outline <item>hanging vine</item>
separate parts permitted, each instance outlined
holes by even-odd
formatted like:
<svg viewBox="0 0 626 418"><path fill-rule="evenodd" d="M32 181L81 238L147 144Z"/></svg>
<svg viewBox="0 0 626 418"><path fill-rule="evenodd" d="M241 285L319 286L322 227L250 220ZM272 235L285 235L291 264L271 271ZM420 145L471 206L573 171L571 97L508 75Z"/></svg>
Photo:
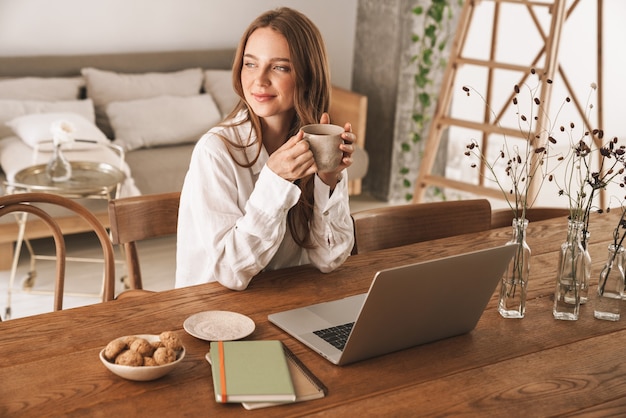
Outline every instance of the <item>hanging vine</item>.
<svg viewBox="0 0 626 418"><path fill-rule="evenodd" d="M412 9L412 13L419 18L423 17L422 34L412 33L412 41L416 46L416 54L411 57L411 63L415 64L413 109L412 114L413 130L409 138L401 143L402 158L400 164L400 171L405 200L410 202L413 198L413 182L411 178L411 170L408 166L407 162L414 149L419 147L427 133L425 129L432 118L432 108L436 101L437 91L435 82L446 66L447 61L445 53L449 38L451 34L450 23L453 18L453 10L450 4L452 0L431 0L428 6L418 6ZM435 193L445 198L442 190L436 188ZM462 0L457 0L458 4L462 6Z"/></svg>

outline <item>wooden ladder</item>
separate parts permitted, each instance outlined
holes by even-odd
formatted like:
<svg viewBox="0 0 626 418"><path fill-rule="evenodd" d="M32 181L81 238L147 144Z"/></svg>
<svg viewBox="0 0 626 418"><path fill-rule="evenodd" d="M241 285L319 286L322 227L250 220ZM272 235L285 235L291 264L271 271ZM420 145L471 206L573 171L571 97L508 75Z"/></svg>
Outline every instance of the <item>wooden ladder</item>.
<svg viewBox="0 0 626 418"><path fill-rule="evenodd" d="M553 80L557 71L561 75L578 111L582 116L587 127L591 126L580 103L573 93L566 76L558 64L557 59L561 33L564 22L580 0L575 0L566 13L566 0L555 0L551 2L523 0L482 0L493 2L493 24L489 57L483 60L464 57L463 51L475 9L480 0L466 0L462 9L446 69L444 73L439 97L431 125L414 189L413 202L418 203L423 201L428 187L449 188L488 197L500 199L504 198L501 190L484 184L485 163L481 163L478 182L456 180L432 173L436 157L440 146L443 132L448 128L454 126L482 132L481 149L487 149L488 135L498 134L526 139L535 137L516 128L508 128L500 126L497 119L491 116L490 101L494 86L494 71L499 70L508 70L522 73L521 79L518 85L522 85L529 76L531 67L548 79ZM502 2L518 5L528 11L544 44L532 61L527 65L521 65L496 61L496 43ZM487 91L485 96L487 109L482 120L478 121L465 120L451 117L450 110L457 72L464 64L487 68ZM547 7L551 16L548 33L542 27L537 19L536 10L540 7ZM551 94L551 83L543 83L538 97L545 109L549 109ZM538 129L547 125L548 112L543 112L535 125ZM532 181L540 178L532 178L529 187L529 195L534 196L538 191L538 185ZM541 147L545 137L531 146ZM543 57L544 68L536 67ZM597 11L600 26L601 10ZM506 105L510 104L513 97L513 92ZM602 74L599 66L598 77Z"/></svg>

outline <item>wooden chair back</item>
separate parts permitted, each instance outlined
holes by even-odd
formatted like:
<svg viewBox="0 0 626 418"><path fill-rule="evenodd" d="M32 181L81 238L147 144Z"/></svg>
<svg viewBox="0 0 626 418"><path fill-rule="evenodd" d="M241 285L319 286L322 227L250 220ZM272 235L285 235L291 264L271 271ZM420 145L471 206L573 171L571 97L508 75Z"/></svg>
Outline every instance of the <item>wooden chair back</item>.
<svg viewBox="0 0 626 418"><path fill-rule="evenodd" d="M114 251L107 231L95 215L83 206L75 201L58 195L47 193L19 193L0 196L0 217L10 213L25 212L37 216L50 227L55 244L56 258L56 272L53 307L54 311L62 309L64 288L66 259L65 240L61 229L55 219L43 208L34 204L47 204L62 207L75 213L88 224L96 235L101 245L103 251L104 271L104 286L102 298L103 302L113 300L115 295L115 264Z"/></svg>
<svg viewBox="0 0 626 418"><path fill-rule="evenodd" d="M464 234L488 230L491 224L491 207L489 201L485 199L435 202L384 207L357 212L352 215L355 225L355 246L352 254L358 254L456 235Z"/></svg>
<svg viewBox="0 0 626 418"><path fill-rule="evenodd" d="M364 143L366 134L367 112L368 101L367 96L362 95L333 85L329 111L329 115L332 123L343 127L346 122L350 122L354 133L358 136L360 142Z"/></svg>
<svg viewBox="0 0 626 418"><path fill-rule="evenodd" d="M352 126L352 131L357 135L355 154L362 154L363 158L369 162L368 157L364 150L365 146L367 119L368 100L367 96L335 86L333 86L332 91L329 112L331 123L344 127L346 122L350 122ZM361 193L361 182L360 178L366 174L368 163L360 168L365 171L357 173L358 180L349 180L348 186L350 195L357 195ZM355 167L353 166L349 171Z"/></svg>
<svg viewBox="0 0 626 418"><path fill-rule="evenodd" d="M570 213L568 208L546 207L535 207L531 208L528 208L526 212L526 218L530 222L535 222L547 219L560 217L567 218ZM492 211L491 220L491 229L509 226L512 226L513 216L513 211L509 208L504 208L502 209L497 209Z"/></svg>
<svg viewBox="0 0 626 418"><path fill-rule="evenodd" d="M131 289L143 289L142 279L137 245L138 241L176 234L177 227L180 192L155 194L115 199L111 200L108 207L109 213L112 243L117 245L121 244L124 250L128 272L129 285Z"/></svg>

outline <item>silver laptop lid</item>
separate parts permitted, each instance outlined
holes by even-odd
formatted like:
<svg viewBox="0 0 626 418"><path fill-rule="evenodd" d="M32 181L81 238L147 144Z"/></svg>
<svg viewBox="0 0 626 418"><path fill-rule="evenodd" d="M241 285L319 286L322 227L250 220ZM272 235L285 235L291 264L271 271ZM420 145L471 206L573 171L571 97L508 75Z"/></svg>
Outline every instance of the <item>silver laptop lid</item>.
<svg viewBox="0 0 626 418"><path fill-rule="evenodd" d="M372 282L368 293L334 301L321 303L269 315L269 320L335 364L346 364L429 342L469 332L475 327L517 246L507 245L379 271ZM325 327L345 323L349 319L356 322L342 353L312 332Z"/></svg>
<svg viewBox="0 0 626 418"><path fill-rule="evenodd" d="M475 328L517 246L508 245L380 271L376 275L344 349L339 364L345 364L414 346L466 333Z"/></svg>

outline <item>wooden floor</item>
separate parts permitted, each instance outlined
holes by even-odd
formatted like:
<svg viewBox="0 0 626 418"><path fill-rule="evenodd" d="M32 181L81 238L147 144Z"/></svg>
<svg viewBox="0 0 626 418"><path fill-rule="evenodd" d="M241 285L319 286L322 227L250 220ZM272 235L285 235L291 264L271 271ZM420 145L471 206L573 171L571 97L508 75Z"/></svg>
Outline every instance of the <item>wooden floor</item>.
<svg viewBox="0 0 626 418"><path fill-rule="evenodd" d="M30 258L25 247L23 247L18 270L10 298L11 318L23 317L51 311L53 302L51 294L39 294L39 292L49 292L53 289L54 271L55 265L54 261L36 260L35 267L36 275L32 292L25 292L21 284L31 271ZM139 248L144 288L157 291L173 288L175 272L175 254L176 242L175 237L166 237L140 243ZM64 304L64 309L95 303L100 300L101 283L102 263L68 262L66 276L66 293ZM79 234L67 236L68 257L98 257L100 253L98 241L93 234ZM0 271L0 316L5 320L5 313L8 303L9 271ZM351 208L352 212L388 204L364 195L351 199ZM51 238L33 241L36 254L54 255L54 246ZM118 292L124 289L122 280L125 274L124 264L120 261L116 269L118 279L117 288ZM122 261L122 255L117 249L117 259Z"/></svg>

